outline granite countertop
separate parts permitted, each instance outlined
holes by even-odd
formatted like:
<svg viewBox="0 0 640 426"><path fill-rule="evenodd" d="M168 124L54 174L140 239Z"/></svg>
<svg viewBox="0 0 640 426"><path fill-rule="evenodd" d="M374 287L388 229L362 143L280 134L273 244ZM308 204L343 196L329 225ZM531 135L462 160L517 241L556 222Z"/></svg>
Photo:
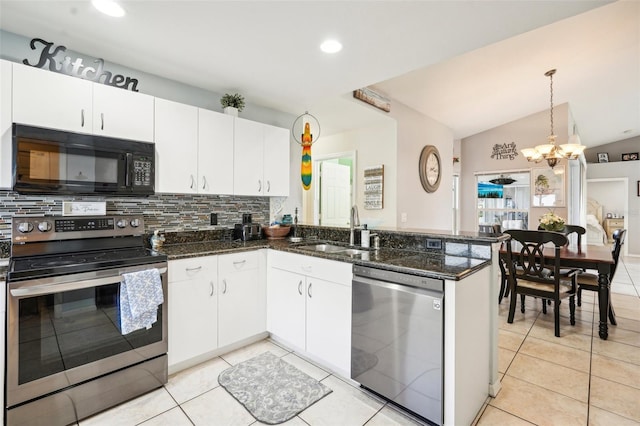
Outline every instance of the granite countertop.
<svg viewBox="0 0 640 426"><path fill-rule="evenodd" d="M275 240L264 239L244 242L214 241L164 245L159 252L167 255L170 260L245 251L266 248L328 259L400 272L440 279L460 280L491 264L490 260L417 251L390 248L370 249L362 256L353 257L338 253L331 253L307 250L299 248L306 245L322 243L322 240L309 240L298 243L292 243L285 239ZM344 243L330 242L333 244L344 245Z"/></svg>

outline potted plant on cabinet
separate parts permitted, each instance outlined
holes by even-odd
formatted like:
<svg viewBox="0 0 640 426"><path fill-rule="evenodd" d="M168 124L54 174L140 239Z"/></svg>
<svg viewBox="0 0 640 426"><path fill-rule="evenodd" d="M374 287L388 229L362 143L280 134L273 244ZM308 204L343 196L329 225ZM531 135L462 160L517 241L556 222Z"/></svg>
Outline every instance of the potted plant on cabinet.
<svg viewBox="0 0 640 426"><path fill-rule="evenodd" d="M232 115L237 117L239 111L242 111L245 106L245 102L243 96L237 93L233 94L233 95L227 93L219 100L223 108L223 112L226 114Z"/></svg>

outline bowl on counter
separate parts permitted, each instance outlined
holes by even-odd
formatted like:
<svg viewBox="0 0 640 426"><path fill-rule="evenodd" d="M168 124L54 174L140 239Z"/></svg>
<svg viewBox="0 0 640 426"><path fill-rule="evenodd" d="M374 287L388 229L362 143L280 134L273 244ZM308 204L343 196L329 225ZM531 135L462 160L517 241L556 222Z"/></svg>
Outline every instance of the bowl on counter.
<svg viewBox="0 0 640 426"><path fill-rule="evenodd" d="M271 226L265 226L262 228L268 240L269 239L283 239L289 234L291 227L283 225L273 225Z"/></svg>

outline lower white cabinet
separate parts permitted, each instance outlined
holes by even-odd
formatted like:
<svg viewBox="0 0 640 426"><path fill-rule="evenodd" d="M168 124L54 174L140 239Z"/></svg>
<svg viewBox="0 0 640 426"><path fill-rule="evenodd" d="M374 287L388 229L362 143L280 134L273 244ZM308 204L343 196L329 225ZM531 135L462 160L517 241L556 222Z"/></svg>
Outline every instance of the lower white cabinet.
<svg viewBox="0 0 640 426"><path fill-rule="evenodd" d="M168 332L169 341L168 361L171 366L193 359L218 348L218 311L217 256L207 256L203 257L175 260L169 262L168 304L169 318Z"/></svg>
<svg viewBox="0 0 640 426"><path fill-rule="evenodd" d="M264 269L260 267L265 251L249 251L219 256L219 282L218 311L218 344L222 347L266 331L266 294L264 282Z"/></svg>
<svg viewBox="0 0 640 426"><path fill-rule="evenodd" d="M267 330L277 338L292 346L305 352L312 358L348 377L350 370L351 340L351 286L352 268L351 264L284 252L271 251L269 255L269 270L267 282Z"/></svg>

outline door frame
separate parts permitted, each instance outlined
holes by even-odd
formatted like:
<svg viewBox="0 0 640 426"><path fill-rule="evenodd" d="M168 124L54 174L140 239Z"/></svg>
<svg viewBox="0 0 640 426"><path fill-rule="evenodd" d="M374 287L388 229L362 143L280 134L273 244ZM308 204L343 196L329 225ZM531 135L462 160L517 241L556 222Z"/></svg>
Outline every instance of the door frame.
<svg viewBox="0 0 640 426"><path fill-rule="evenodd" d="M351 205L356 205L356 192L357 184L356 180L357 174L356 172L357 168L357 150L352 151L348 151L324 154L312 157L313 171L313 175L320 178L316 181L320 184L314 185L313 214L313 221L314 225L320 225L320 202L319 204L321 190L320 163L327 160L334 160L342 158L350 158L352 162L351 173L351 197Z"/></svg>

